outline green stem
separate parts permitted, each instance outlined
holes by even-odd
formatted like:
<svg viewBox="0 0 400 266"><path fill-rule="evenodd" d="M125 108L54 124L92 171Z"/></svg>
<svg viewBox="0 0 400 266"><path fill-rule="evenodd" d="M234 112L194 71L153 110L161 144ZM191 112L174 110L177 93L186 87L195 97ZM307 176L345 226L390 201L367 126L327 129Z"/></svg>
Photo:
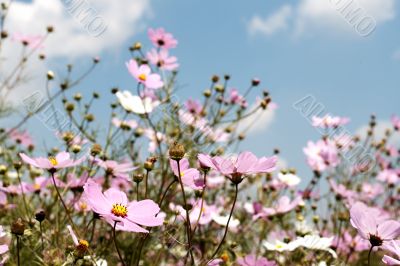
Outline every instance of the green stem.
<svg viewBox="0 0 400 266"><path fill-rule="evenodd" d="M216 256L223 244L227 234L230 221L233 214L234 208L237 200L238 192L238 184L235 184L235 194L233 203L229 216L228 221L226 225L225 230L223 237L220 242L217 248L214 252L209 261L209 262L212 261L215 256Z"/></svg>
<svg viewBox="0 0 400 266"><path fill-rule="evenodd" d="M116 229L117 221L114 222L113 231L113 238L114 244L120 260L123 266L127 266L126 265L124 262L118 247L116 239Z"/></svg>
<svg viewBox="0 0 400 266"><path fill-rule="evenodd" d="M183 197L184 203L184 207L186 214L186 230L188 242L188 246L189 252L192 262L193 263L194 263L194 259L192 250L191 229L191 225L190 221L189 212L187 204L186 195L185 196L184 186L181 177L180 163L179 160L176 160L178 169L178 178L180 185Z"/></svg>

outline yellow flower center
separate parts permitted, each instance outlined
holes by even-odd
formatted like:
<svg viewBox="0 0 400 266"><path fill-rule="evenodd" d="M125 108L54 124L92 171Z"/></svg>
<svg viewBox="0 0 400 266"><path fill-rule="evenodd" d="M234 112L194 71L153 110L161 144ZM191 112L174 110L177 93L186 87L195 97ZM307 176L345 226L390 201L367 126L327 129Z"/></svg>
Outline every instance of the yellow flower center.
<svg viewBox="0 0 400 266"><path fill-rule="evenodd" d="M87 204L84 202L80 203L80 206L79 206L82 211L86 210L87 208Z"/></svg>
<svg viewBox="0 0 400 266"><path fill-rule="evenodd" d="M54 166L56 166L58 163L55 157L51 156L48 158L48 159L50 163Z"/></svg>
<svg viewBox="0 0 400 266"><path fill-rule="evenodd" d="M113 206L111 212L113 214L118 217L122 217L124 218L126 217L128 212L127 207L121 204L113 204Z"/></svg>
<svg viewBox="0 0 400 266"><path fill-rule="evenodd" d="M88 249L89 245L88 241L81 239L78 242L78 243L77 247L76 247L78 251L82 252L86 252Z"/></svg>
<svg viewBox="0 0 400 266"><path fill-rule="evenodd" d="M40 185L36 183L34 185L34 190L37 191L41 189Z"/></svg>
<svg viewBox="0 0 400 266"><path fill-rule="evenodd" d="M143 74L141 74L138 76L139 80L144 81L146 81L147 78L145 74L141 73Z"/></svg>

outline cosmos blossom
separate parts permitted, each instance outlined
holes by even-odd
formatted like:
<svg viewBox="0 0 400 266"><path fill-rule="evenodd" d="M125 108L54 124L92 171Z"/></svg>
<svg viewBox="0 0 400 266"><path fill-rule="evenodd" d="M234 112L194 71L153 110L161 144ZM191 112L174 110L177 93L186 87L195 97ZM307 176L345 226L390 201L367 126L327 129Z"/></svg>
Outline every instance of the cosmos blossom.
<svg viewBox="0 0 400 266"><path fill-rule="evenodd" d="M335 142L328 140L320 140L315 143L310 140L307 145L303 150L304 153L307 157L307 163L313 170L318 171L323 171L330 168L338 165L340 161L337 148Z"/></svg>
<svg viewBox="0 0 400 266"><path fill-rule="evenodd" d="M86 156L84 156L79 159L75 160L71 159L70 154L67 152L60 152L55 156L51 156L47 158L42 157L32 158L23 153L19 154L22 160L26 163L38 168L50 170L55 170L64 168L73 167L82 163L86 158Z"/></svg>
<svg viewBox="0 0 400 266"><path fill-rule="evenodd" d="M148 31L148 36L151 41L153 45L159 48L169 49L174 48L177 46L178 42L173 36L172 34L167 32L162 28L158 28L156 29L150 28Z"/></svg>
<svg viewBox="0 0 400 266"><path fill-rule="evenodd" d="M400 236L400 222L388 219L387 216L382 215L379 210L375 208L371 208L367 206L361 202L357 202L350 208L350 214L351 218L350 221L353 227L357 229L358 232L362 238L368 240L372 246L381 246L385 242L395 239Z"/></svg>
<svg viewBox="0 0 400 266"><path fill-rule="evenodd" d="M113 177L121 178L126 180L130 180L129 177L129 172L131 172L138 168L134 167L131 162L130 164L129 162L123 163L118 163L117 161L111 160L106 160L104 161L100 159L96 158L95 163L105 170L107 174L112 176Z"/></svg>
<svg viewBox="0 0 400 266"><path fill-rule="evenodd" d="M314 127L329 128L335 128L339 126L345 125L345 124L349 123L350 119L346 117L342 117L326 115L327 116L321 117L313 116L312 119L312 124Z"/></svg>
<svg viewBox="0 0 400 266"><path fill-rule="evenodd" d="M277 156L257 158L253 153L249 152L243 152L238 155L229 158L225 158L217 156L212 158L210 164L210 158L206 156L199 157L200 162L204 164L208 164L214 169L218 171L222 174L228 176L231 180L236 179L242 180L243 176L262 173L268 173L274 171L277 161Z"/></svg>
<svg viewBox="0 0 400 266"><path fill-rule="evenodd" d="M142 114L151 113L155 107L159 106L159 101L154 101L150 98L148 97L140 98L142 97L136 95L132 95L129 91L125 91L121 92L120 91L116 93L116 95L121 105L126 111L131 112L138 114Z"/></svg>
<svg viewBox="0 0 400 266"><path fill-rule="evenodd" d="M150 68L147 64L143 64L139 66L137 62L132 59L126 63L127 68L130 73L139 83L143 84L146 88L151 89L157 89L162 87L163 85L160 75L153 73L151 73L151 69Z"/></svg>
<svg viewBox="0 0 400 266"><path fill-rule="evenodd" d="M12 40L20 42L24 45L29 47L33 49L42 48L44 47L41 43L44 37L39 35L27 35L19 33L14 33L13 37L12 35Z"/></svg>
<svg viewBox="0 0 400 266"><path fill-rule="evenodd" d="M179 162L181 178L183 185L184 185L191 188L195 190L200 190L204 188L204 182L202 178L201 179L200 174L198 170L194 168L190 168L188 159L184 158ZM170 166L173 171L175 176L179 177L179 174L177 162L174 160L170 159Z"/></svg>
<svg viewBox="0 0 400 266"><path fill-rule="evenodd" d="M159 207L156 203L149 199L138 201L133 201L129 202L125 193L114 188L110 188L103 193L100 185L89 179L84 188L84 193L87 203L92 210L99 215L112 226L116 225L116 230L147 233L149 231L140 226L147 226L151 227L163 225L164 218L163 215L157 215L160 211Z"/></svg>
<svg viewBox="0 0 400 266"><path fill-rule="evenodd" d="M177 62L177 58L174 56L170 56L168 50L164 49L162 49L159 51L155 50L157 49L152 49L151 51L147 53L147 59L148 59L150 63L160 68L160 69L164 69L170 71L177 69L179 65Z"/></svg>
<svg viewBox="0 0 400 266"><path fill-rule="evenodd" d="M400 117L394 115L391 117L391 121L395 130L400 130Z"/></svg>
<svg viewBox="0 0 400 266"><path fill-rule="evenodd" d="M393 240L386 244L384 245L384 249L385 249L396 255L397 259L391 256L385 255L384 256L382 259L383 262L388 265L400 265L400 241L398 240Z"/></svg>

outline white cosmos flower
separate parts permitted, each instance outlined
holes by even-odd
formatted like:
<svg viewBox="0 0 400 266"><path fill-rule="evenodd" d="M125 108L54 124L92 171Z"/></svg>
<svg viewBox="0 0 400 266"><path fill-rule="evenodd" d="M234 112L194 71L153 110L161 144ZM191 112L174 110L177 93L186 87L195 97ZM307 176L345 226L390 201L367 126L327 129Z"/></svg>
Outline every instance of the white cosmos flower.
<svg viewBox="0 0 400 266"><path fill-rule="evenodd" d="M289 173L285 174L281 173L278 173L278 179L283 183L290 187L291 187L295 186L299 184L301 180L297 175Z"/></svg>
<svg viewBox="0 0 400 266"><path fill-rule="evenodd" d="M330 248L332 244L334 238L332 237L326 238L328 237L321 237L317 235L307 235L303 237L299 237L294 241L298 247L303 247L307 249L316 250L321 250L329 252L334 258L337 258L337 253L336 255L335 251Z"/></svg>
<svg viewBox="0 0 400 266"><path fill-rule="evenodd" d="M227 223L229 218L229 215L224 216L220 215L214 213L213 215L212 213L212 220L218 224L222 226L226 226ZM233 229L238 227L240 223L241 222L237 219L233 217L232 216L229 224L229 228Z"/></svg>
<svg viewBox="0 0 400 266"><path fill-rule="evenodd" d="M120 103L125 110L131 112L138 114L143 114L152 112L155 107L159 105L159 101L154 101L150 98L148 97L142 98L136 95L132 95L129 91L124 91L122 92L117 92L116 95Z"/></svg>
<svg viewBox="0 0 400 266"><path fill-rule="evenodd" d="M273 243L265 241L264 240L263 245L267 250L274 251L282 252L287 251L291 251L295 250L298 246L294 241L287 243L277 240L276 239L274 243Z"/></svg>

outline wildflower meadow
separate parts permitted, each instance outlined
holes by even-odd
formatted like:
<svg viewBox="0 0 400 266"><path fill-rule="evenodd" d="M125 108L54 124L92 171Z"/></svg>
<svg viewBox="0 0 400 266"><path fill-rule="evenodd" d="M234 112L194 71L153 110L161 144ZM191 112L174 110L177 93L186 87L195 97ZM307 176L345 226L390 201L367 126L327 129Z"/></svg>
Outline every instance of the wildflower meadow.
<svg viewBox="0 0 400 266"><path fill-rule="evenodd" d="M0 132L0 265L190 265L291 266L400 265L400 142L391 141L400 137L400 113L392 113L383 126L373 111L381 106L370 106L370 113L362 114L367 122L364 136L349 129L353 120L344 113L334 114L324 111L314 95L308 94L298 97L289 107L301 122L309 126L315 134L306 138L301 149L296 151L301 157L301 175L295 165L284 161L285 156L295 151L282 149L268 136L256 142L257 152L247 145L251 130L264 125L263 115L278 111L283 105L273 96L280 93L262 77L242 76L247 82L246 86L234 84L241 72L201 75L203 83L186 86L180 82L181 73L198 70L186 68L177 55L187 39L179 39L173 30L163 26L145 26L141 38L131 37L129 47L123 47L123 63L119 66L129 78L127 87L114 86L98 89L92 83L99 70L104 78L118 84L117 77L100 69L110 63L100 56L82 57L74 65L53 59L51 68L46 65L48 48L64 50L73 39L64 40L57 48L50 41L65 33L66 25L53 23L52 16L48 16L48 24L39 31L31 31L29 24L35 24L35 19L25 21L26 28L15 31L7 26L13 23L13 12L19 12L20 17L28 18L23 8L13 10L14 1L4 1L0 8L0 113L2 121ZM72 22L88 31L87 38L99 38L113 29L113 21L102 19L98 10L82 22L70 3L64 3ZM354 23L364 39L374 31L371 14L363 10L364 19ZM45 70L27 68L31 62L47 66ZM242 64L241 68L257 71L257 67ZM207 47L223 40L207 40ZM190 98L180 94L182 90L190 91ZM48 8L52 4L34 0L43 4L42 8ZM350 20L343 12L338 17L345 24L343 17ZM223 63L229 68L231 64L241 64L233 61ZM286 132L288 137L302 133ZM384 127L382 135L376 128ZM34 76L39 83L31 82ZM342 101L339 96L332 101Z"/></svg>

